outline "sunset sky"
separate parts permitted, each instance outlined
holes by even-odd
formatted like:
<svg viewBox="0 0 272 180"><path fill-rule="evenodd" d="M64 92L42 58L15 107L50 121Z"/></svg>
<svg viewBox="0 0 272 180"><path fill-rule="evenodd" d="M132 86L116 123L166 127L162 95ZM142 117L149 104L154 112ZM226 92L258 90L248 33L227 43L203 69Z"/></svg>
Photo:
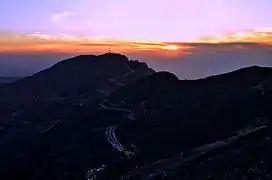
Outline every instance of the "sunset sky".
<svg viewBox="0 0 272 180"><path fill-rule="evenodd" d="M172 57L176 60L191 56L200 58L200 54L223 54L227 52L245 53L255 51L258 55L260 50L265 50L266 55L272 51L272 0L266 0L1 0L0 13L0 66L3 59L15 52L27 54L36 53L57 53L73 55L87 53L103 53L109 50L126 54L145 59L154 59L154 55L158 57ZM7 63L11 70L15 65ZM13 74L6 70L6 74Z"/></svg>
<svg viewBox="0 0 272 180"><path fill-rule="evenodd" d="M271 42L272 22L271 0L158 0L87 0L20 0L1 0L0 33L1 51L7 51L19 49L36 50L44 49L49 50L58 50L61 48L69 51L74 48L86 50L86 46L78 47L67 45L67 41L74 43L74 41L81 42L78 44L99 44L98 50L104 43L107 47L110 38L110 44L122 42L122 48L134 48L135 42L141 41L140 45L144 44L148 41L163 42L183 42L202 41L206 42L235 41ZM174 50L178 47L165 45L159 46L153 48L168 49ZM133 41L133 45L129 46L131 41ZM147 49L150 47L147 42ZM26 43L29 47L24 47ZM42 44L38 48L37 44ZM65 41L65 45L61 43Z"/></svg>
<svg viewBox="0 0 272 180"><path fill-rule="evenodd" d="M242 31L272 25L271 18L272 14L271 10L272 4L271 0L147 0L73 0L1 0L1 11L0 22L2 30L29 33L33 33L38 32L55 35L62 33L84 36L107 38L156 40L163 41L189 41L204 36L236 31Z"/></svg>

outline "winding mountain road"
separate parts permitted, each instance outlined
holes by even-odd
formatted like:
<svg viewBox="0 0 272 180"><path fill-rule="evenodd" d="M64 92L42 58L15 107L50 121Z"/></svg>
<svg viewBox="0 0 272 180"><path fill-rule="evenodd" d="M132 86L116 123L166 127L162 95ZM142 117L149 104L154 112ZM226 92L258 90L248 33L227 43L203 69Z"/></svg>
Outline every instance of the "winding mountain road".
<svg viewBox="0 0 272 180"><path fill-rule="evenodd" d="M105 135L106 137L108 142L116 149L120 152L123 152L124 150L124 146L120 143L116 137L115 133L115 129L119 126L117 125L110 125L112 126L108 126L106 129Z"/></svg>
<svg viewBox="0 0 272 180"><path fill-rule="evenodd" d="M126 117L129 119L134 120L135 120L133 112L130 110L129 110L122 108L117 108L113 106L114 105L110 103L108 99L103 99L99 104L99 106L105 109L111 110L120 111L127 113ZM109 106L104 103L108 102L111 106Z"/></svg>
<svg viewBox="0 0 272 180"><path fill-rule="evenodd" d="M111 125L107 127L106 128L105 135L108 142L116 149L120 152L124 152L124 147L118 140L115 134L115 129L119 126L117 125ZM118 106L120 104L124 103L124 102L117 104L113 104L107 99L103 99L99 104L100 107L104 109L109 110L121 111L127 113L126 117L134 121L134 116L132 111L126 109L114 107L114 106Z"/></svg>

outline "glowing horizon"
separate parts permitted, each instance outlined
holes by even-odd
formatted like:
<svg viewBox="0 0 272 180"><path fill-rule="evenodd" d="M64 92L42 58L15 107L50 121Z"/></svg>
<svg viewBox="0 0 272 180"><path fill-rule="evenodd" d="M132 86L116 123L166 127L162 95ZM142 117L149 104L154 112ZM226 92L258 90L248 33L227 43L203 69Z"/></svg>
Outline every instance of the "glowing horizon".
<svg viewBox="0 0 272 180"><path fill-rule="evenodd" d="M0 33L0 52L38 52L42 51L47 52L77 52L81 53L104 52L110 48L114 51L122 52L149 51L160 53L167 51L172 51L168 53L176 54L178 50L181 53L186 53L186 49L194 48L190 45L194 43L199 44L203 43L210 44L235 43L250 43L265 44L269 45L272 44L272 28L256 28L253 30L230 33L226 33L222 35L205 36L194 40L183 42L170 42L147 40L115 39L109 39L86 36L78 36L66 34L63 33L58 35L48 34L43 34L39 32L33 33L32 34Z"/></svg>

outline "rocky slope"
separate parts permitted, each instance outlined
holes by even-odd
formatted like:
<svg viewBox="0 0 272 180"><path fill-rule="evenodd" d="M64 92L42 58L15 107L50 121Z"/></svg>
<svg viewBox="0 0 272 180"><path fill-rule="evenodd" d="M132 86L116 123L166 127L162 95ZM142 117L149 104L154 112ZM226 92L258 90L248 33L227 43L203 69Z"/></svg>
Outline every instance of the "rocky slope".
<svg viewBox="0 0 272 180"><path fill-rule="evenodd" d="M38 161L36 154L46 146L42 141L44 136L53 129L59 126L68 126L64 130L59 132L56 136L49 140L50 144L56 140L60 139L60 136L66 136L67 142L70 137L78 138L80 131L77 126L81 127L85 125L80 119L75 122L73 118L74 114L79 114L84 110L88 113L92 112L98 101L112 92L145 76L155 73L155 71L151 69L143 62L129 60L126 56L119 54L110 53L96 56L92 55L83 55L62 61L51 67L32 76L20 80L10 84L5 84L0 87L0 134L0 155L2 158L0 165L0 175L5 172L8 174L16 169L18 164L19 169L33 167L31 160ZM85 126L85 131L88 131L97 126L92 127ZM21 177L27 170L22 170L24 173L17 173L17 177ZM28 163L23 168L20 164L27 161ZM89 124L90 119L81 119ZM55 147L59 148L63 145L60 144ZM64 145L65 141L63 138L62 142ZM56 148L52 146L52 151ZM73 125L75 123L79 124Z"/></svg>
<svg viewBox="0 0 272 180"><path fill-rule="evenodd" d="M272 69L253 66L217 76L196 80L180 80L173 74L166 72L155 72L142 63L127 60L125 56L114 54L106 54L99 56L82 56L64 61L38 74L7 86L1 89L3 107L8 103L13 104L17 103L22 107L28 106L22 113L15 114L3 127L0 138L0 173L1 179L102 179L243 179L239 177L251 177L250 169L259 169L253 176L269 178L271 173L270 164L271 135ZM29 98L34 105L29 106ZM34 83L36 89L30 89ZM8 101L6 96L13 99Z"/></svg>
<svg viewBox="0 0 272 180"><path fill-rule="evenodd" d="M11 84L3 85L0 89L0 106L1 110L0 115L0 123L4 124L15 115L17 119L20 116L32 116L51 113L52 115L52 110L64 108L76 104L81 105L88 102L89 103L114 91L127 84L147 75L153 74L154 70L148 68L146 64L138 61L129 61L127 57L120 54L109 53L97 56L87 55L78 56L58 63L52 67L38 73L32 76L22 79ZM57 104L58 108L55 107Z"/></svg>
<svg viewBox="0 0 272 180"><path fill-rule="evenodd" d="M136 117L136 121L128 121L120 124L115 131L118 141L126 147L132 144L136 147L136 155L128 160L118 162L119 166L108 167L109 171L102 173L102 178L110 179L112 177L119 179L123 178L132 179L155 179L159 178L178 179L182 179L188 175L188 179L218 179L221 172L226 174L222 178L227 178L228 173L234 173L229 179L234 178L238 178L241 174L245 177L251 177L245 171L251 168L248 166L243 169L239 168L249 162L254 166L259 163L265 157L270 158L268 151L263 152L263 148L270 149L271 128L270 123L270 119L272 118L271 109L272 72L271 68L263 68L254 66L242 69L226 74L193 81L183 81L179 80L172 74L165 72L160 72L140 80L112 94L108 99L113 104L118 104L118 102L124 102L130 105L131 109ZM207 145L214 146L218 140L231 138L238 132L243 131L250 126L259 127L264 124L268 125L266 130L250 134L246 134L243 140L222 147L213 149L207 153L201 150L196 159L192 151L196 148L204 150ZM205 165L209 166L209 158L217 159L217 156L224 158L221 163L219 159L211 166L215 169L203 169ZM203 174L196 176L198 169L193 167L201 166ZM187 170L183 169L184 163L182 163L184 159L190 159L186 163ZM234 159L227 166L223 162L228 161L228 157ZM272 172L268 172L258 173L263 177ZM266 160L265 168L269 167L270 160ZM241 161L238 167L234 161ZM212 176L208 173L214 171L215 176ZM252 152L252 160L247 160ZM232 164L236 168L228 169ZM137 87L142 87L139 91ZM182 152L183 156L179 157ZM127 173L123 173L122 169Z"/></svg>

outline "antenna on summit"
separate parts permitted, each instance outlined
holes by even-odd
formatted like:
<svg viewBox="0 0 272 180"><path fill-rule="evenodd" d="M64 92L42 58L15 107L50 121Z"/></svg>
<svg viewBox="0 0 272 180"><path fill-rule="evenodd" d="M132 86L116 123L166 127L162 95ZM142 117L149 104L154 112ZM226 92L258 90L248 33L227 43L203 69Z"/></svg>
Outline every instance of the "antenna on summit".
<svg viewBox="0 0 272 180"><path fill-rule="evenodd" d="M111 48L109 46L108 51L108 53L111 53Z"/></svg>

